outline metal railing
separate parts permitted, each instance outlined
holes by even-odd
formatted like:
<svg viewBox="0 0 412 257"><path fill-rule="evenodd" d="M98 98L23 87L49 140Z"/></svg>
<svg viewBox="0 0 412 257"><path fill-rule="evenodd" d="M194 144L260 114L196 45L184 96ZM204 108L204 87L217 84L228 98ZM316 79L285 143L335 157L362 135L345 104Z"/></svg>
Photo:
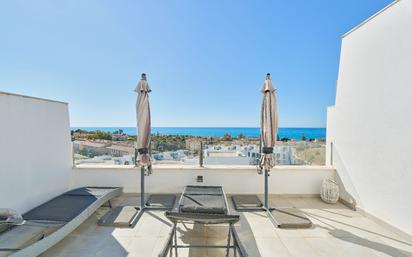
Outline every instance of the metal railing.
<svg viewBox="0 0 412 257"><path fill-rule="evenodd" d="M242 138L204 137L163 135L151 135L150 153L154 165L168 164L193 165L202 167L210 165L249 165L256 166L260 158L260 146L258 138ZM104 165L135 166L136 158L135 142L136 137L124 135L112 134L86 134L72 133L73 157L73 166ZM326 151L326 145L324 141L304 140L285 140L277 142L274 148L274 155L277 165L325 165Z"/></svg>

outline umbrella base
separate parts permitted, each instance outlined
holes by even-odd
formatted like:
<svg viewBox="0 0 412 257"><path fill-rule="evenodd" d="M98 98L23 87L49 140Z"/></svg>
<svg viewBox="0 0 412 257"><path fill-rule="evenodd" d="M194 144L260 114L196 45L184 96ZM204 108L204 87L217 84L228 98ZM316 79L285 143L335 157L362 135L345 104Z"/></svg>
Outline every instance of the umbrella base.
<svg viewBox="0 0 412 257"><path fill-rule="evenodd" d="M135 214L133 218L130 222L130 227L134 227L138 222L141 217L145 211L170 211L174 206L176 198L176 195L170 194L153 194L152 196L151 194L143 207L139 206L134 207L137 211L136 216Z"/></svg>
<svg viewBox="0 0 412 257"><path fill-rule="evenodd" d="M279 228L286 229L295 229L312 228L312 222L307 218L305 214L298 209L293 207L277 207L273 208L257 207L256 208L238 209L237 212L251 212L258 211L265 212L267 216L274 226Z"/></svg>
<svg viewBox="0 0 412 257"><path fill-rule="evenodd" d="M121 227L130 227L132 223L132 222L139 213L140 209L133 206L118 206L113 208L102 217L100 219L98 223L100 226Z"/></svg>
<svg viewBox="0 0 412 257"><path fill-rule="evenodd" d="M298 209L293 207L280 207L278 208L270 208L266 210L267 216L276 227L286 229L295 229L310 228L312 227L312 223L309 218L307 218L305 214Z"/></svg>
<svg viewBox="0 0 412 257"><path fill-rule="evenodd" d="M174 194L151 194L145 203L145 208L147 209L160 210L172 210L175 204L176 200L176 195Z"/></svg>
<svg viewBox="0 0 412 257"><path fill-rule="evenodd" d="M129 226L132 227L133 227L137 224L144 212L146 208L144 206L143 208L139 207L134 207L137 209L137 213L136 214L130 222Z"/></svg>

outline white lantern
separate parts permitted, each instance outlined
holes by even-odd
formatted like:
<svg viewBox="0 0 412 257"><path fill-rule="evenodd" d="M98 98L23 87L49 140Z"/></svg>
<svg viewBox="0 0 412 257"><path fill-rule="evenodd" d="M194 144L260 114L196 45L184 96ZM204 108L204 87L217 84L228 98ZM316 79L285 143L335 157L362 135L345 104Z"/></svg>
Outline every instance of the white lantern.
<svg viewBox="0 0 412 257"><path fill-rule="evenodd" d="M337 202L339 198L339 187L337 183L331 179L324 179L322 183L321 192L321 198L324 202L332 204Z"/></svg>

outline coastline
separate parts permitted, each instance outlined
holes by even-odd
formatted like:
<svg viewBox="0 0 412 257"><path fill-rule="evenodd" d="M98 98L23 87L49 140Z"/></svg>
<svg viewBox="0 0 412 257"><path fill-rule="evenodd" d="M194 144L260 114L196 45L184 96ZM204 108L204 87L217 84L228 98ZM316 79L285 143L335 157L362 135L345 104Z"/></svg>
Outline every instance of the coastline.
<svg viewBox="0 0 412 257"><path fill-rule="evenodd" d="M231 135L232 137L236 137L242 134L248 138L254 138L259 137L259 127L152 127L152 134L165 135L187 136L218 137L223 137L226 133ZM310 139L320 139L326 137L326 128L289 128L279 128L279 138L286 138L299 140L303 137ZM71 127L71 130L75 130L79 129L89 131L96 131L98 130L106 132L112 132L121 129L126 135L135 135L137 130L133 127Z"/></svg>

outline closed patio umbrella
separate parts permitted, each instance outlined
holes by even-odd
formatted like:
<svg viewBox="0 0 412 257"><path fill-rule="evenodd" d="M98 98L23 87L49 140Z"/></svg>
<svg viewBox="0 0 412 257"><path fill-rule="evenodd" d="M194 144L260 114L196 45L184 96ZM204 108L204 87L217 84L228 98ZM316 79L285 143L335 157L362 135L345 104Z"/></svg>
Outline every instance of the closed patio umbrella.
<svg viewBox="0 0 412 257"><path fill-rule="evenodd" d="M260 130L261 138L262 150L262 154L260 162L260 168L265 170L265 208L268 208L268 174L271 168L275 167L275 160L273 154L273 149L275 145L277 137L278 126L278 122L277 103L275 92L276 90L270 78L269 72L266 76L266 79L261 90L263 94L263 98L261 110Z"/></svg>
<svg viewBox="0 0 412 257"><path fill-rule="evenodd" d="M278 130L278 116L277 107L276 90L270 78L270 74L268 73L262 88L263 98L261 110L261 122L260 126L262 153L259 166L264 170L265 189L264 196L264 208L266 211L268 217L275 226L282 228L308 228L312 226L311 221L300 211L292 206L291 207L283 206L272 208L269 207L268 200L269 196L268 189L268 179L270 170L275 166L275 160L273 152L276 143Z"/></svg>
<svg viewBox="0 0 412 257"><path fill-rule="evenodd" d="M150 138L151 128L151 121L149 99L149 94L151 90L148 83L146 78L146 74L143 73L141 79L138 83L135 89L138 95L136 105L137 131L137 139L136 146L138 153L136 162L141 168L141 208L144 208L144 174L147 169L149 175L151 172L151 161L149 153Z"/></svg>
<svg viewBox="0 0 412 257"><path fill-rule="evenodd" d="M147 81L145 73L143 73L141 79L136 86L135 91L138 95L136 105L137 131L137 141L136 146L139 154L138 164L144 167L150 167L151 163L149 153L150 138L151 126L151 121L149 99L149 93L151 90Z"/></svg>

